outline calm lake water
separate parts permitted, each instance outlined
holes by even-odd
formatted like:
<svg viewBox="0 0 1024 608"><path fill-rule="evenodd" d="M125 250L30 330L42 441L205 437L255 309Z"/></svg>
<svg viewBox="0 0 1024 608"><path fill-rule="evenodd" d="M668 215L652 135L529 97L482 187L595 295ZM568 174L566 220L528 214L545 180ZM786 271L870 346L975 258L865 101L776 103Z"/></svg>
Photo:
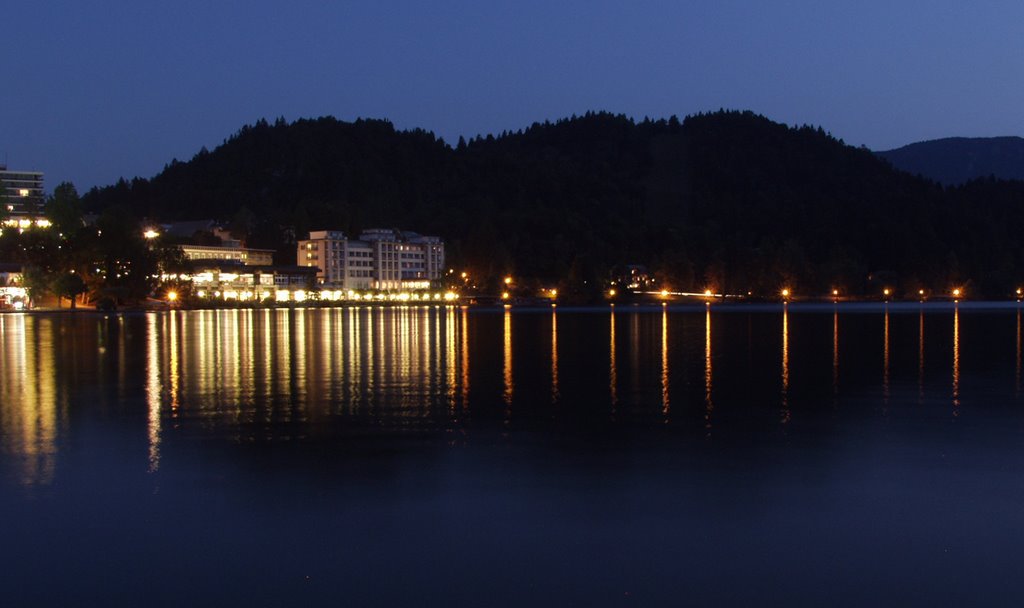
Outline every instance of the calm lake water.
<svg viewBox="0 0 1024 608"><path fill-rule="evenodd" d="M5 605L162 604L503 605L864 604L1018 604L1024 591L1024 417L1021 308L1011 304L904 304L501 310L449 308L199 311L138 314L0 314L0 560Z"/></svg>

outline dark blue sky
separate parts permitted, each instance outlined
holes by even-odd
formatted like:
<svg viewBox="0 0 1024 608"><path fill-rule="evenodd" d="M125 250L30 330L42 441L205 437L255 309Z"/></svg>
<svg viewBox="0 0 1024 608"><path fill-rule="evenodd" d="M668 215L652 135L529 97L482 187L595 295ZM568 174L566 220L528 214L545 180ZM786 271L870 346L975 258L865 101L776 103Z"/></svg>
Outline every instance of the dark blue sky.
<svg viewBox="0 0 1024 608"><path fill-rule="evenodd" d="M388 118L401 128L422 126L454 142L459 136L521 128L535 122L600 108L641 118L680 115L721 108L752 109L780 122L819 124L848 143L880 150L939 136L1024 135L1024 3L1017 1L902 0L845 2L793 1L456 1L283 2L279 0L61 1L36 0L6 4L0 18L4 78L0 87L0 152L13 168L45 170L49 189L62 180L73 180L81 190L138 175L150 177L172 158L189 159L203 144L211 149L240 127L259 118L320 116Z"/></svg>

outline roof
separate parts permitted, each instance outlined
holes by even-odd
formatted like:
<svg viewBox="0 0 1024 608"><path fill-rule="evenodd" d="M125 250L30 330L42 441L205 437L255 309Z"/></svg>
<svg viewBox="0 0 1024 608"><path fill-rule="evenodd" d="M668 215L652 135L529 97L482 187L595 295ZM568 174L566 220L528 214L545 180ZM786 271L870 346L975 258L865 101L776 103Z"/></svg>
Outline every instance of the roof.
<svg viewBox="0 0 1024 608"><path fill-rule="evenodd" d="M208 232L217 226L215 221L210 218L205 220L195 220L174 222L163 224L164 231L168 234L173 236L186 238L191 237L197 232Z"/></svg>

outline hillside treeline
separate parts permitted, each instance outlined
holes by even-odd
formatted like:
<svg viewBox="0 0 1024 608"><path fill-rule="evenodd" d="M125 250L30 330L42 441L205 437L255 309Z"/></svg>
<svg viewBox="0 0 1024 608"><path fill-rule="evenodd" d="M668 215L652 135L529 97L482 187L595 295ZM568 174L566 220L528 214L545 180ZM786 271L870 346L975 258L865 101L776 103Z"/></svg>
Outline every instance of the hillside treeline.
<svg viewBox="0 0 1024 608"><path fill-rule="evenodd" d="M619 115L592 113L451 145L423 130L400 131L382 120L339 121L333 118L263 121L245 127L211 151L203 150L186 162L173 161L152 179L137 179L90 191L82 200L89 211L121 207L138 216L165 220L211 218L224 221L251 246L278 249L282 262L293 263L294 242L311 229L338 228L352 235L367 227L392 226L445 237L451 265L494 280L507 273L561 283L579 292L601 289L615 264L645 263L668 288L773 293L784 283L800 293L825 293L835 286L850 294L870 294L886 286L903 293L940 292L959 284L978 294L1000 296L1011 292L1024 277L1024 183L981 180L951 189L896 170L866 149L850 147L819 128L786 126L749 112L722 111L685 118L635 121Z"/></svg>

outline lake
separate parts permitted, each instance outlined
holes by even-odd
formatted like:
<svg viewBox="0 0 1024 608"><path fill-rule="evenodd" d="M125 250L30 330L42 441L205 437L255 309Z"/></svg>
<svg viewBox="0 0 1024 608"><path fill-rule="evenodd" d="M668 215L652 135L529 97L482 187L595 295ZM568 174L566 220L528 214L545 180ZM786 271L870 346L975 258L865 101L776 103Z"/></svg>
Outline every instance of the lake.
<svg viewBox="0 0 1024 608"><path fill-rule="evenodd" d="M1011 604L1024 595L1024 418L1021 309L1013 303L893 303L511 309L400 307L0 315L0 529L5 605L284 605L540 605L829 604Z"/></svg>

